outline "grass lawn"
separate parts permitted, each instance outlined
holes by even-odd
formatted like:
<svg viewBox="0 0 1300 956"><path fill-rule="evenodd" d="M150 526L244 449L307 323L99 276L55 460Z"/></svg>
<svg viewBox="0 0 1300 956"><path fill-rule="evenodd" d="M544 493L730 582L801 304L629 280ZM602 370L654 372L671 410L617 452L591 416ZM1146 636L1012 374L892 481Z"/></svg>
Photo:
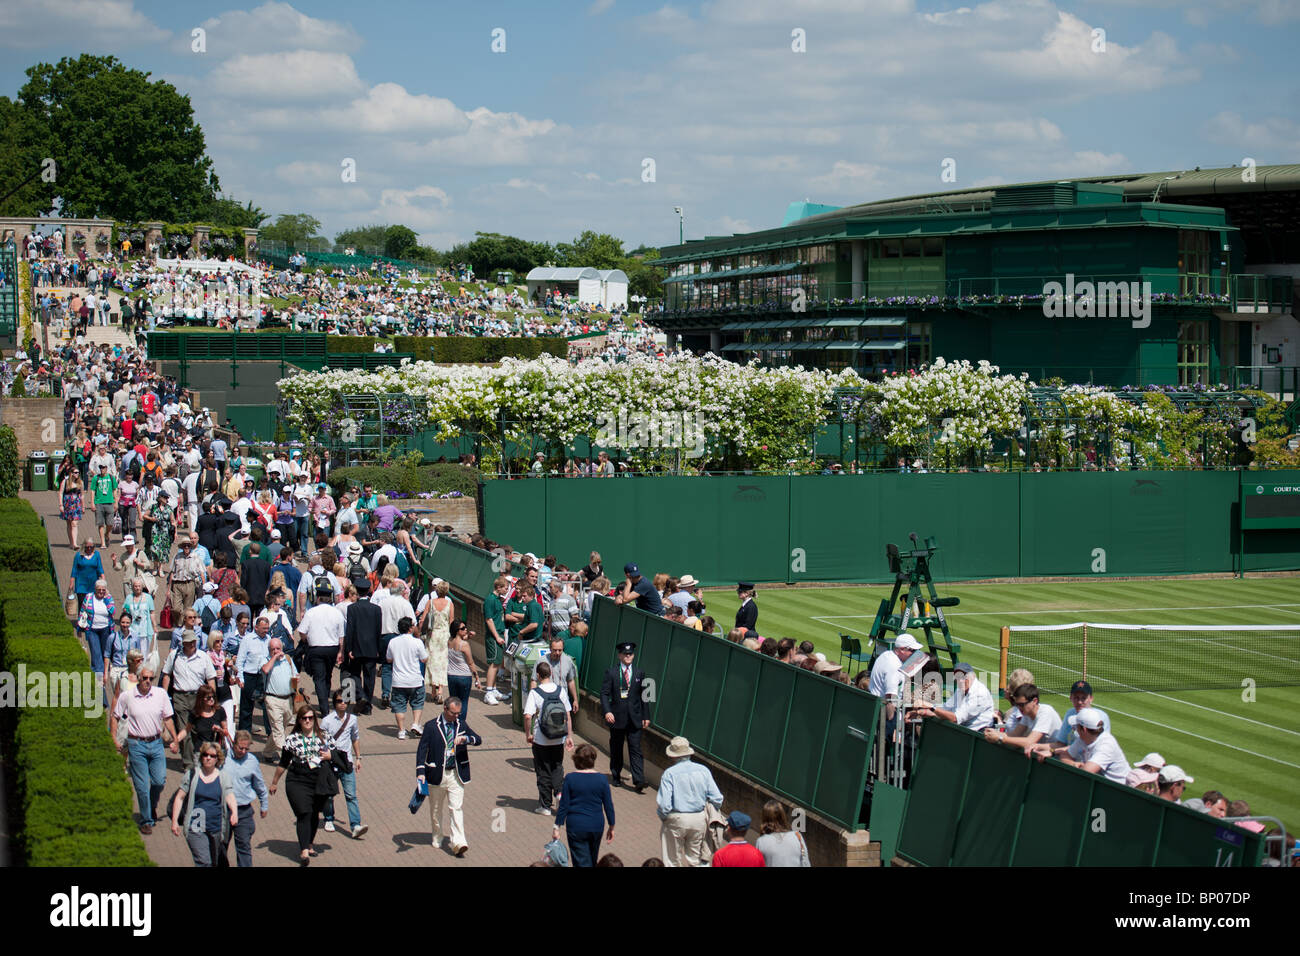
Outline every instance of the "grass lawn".
<svg viewBox="0 0 1300 956"><path fill-rule="evenodd" d="M1253 701L1245 703L1243 690L1186 690L1162 692L1098 692L1094 703L1112 717L1112 730L1131 763L1154 750L1193 776L1185 800L1216 788L1230 799L1248 800L1253 813L1280 817L1290 833L1300 827L1300 795L1295 786L1300 770L1300 687L1258 687ZM988 684L996 696L1000 630L1003 625L1058 624L1077 622L1180 625L1300 625L1300 580L1287 578L1250 580L1180 580L1022 584L969 584L947 587L936 581L940 596L959 596L962 604L945 612L955 641L961 645L960 659L994 676ZM832 662L840 658L840 634L866 639L880 601L890 596L887 586L760 589L756 599L760 609L757 626L762 635L812 641ZM1172 643L1167 653L1184 661L1193 656L1210 676L1225 653L1241 653L1210 642L1202 644ZM709 610L725 629L731 625L736 604L734 591L719 590L706 594ZM1060 714L1070 707L1067 697L1044 695ZM1284 652L1290 662L1300 661L1300 635L1298 631L1293 650ZM1048 663L1035 674L1045 684L1053 668ZM1125 674L1095 674L1123 683ZM923 631L912 631L924 643Z"/></svg>

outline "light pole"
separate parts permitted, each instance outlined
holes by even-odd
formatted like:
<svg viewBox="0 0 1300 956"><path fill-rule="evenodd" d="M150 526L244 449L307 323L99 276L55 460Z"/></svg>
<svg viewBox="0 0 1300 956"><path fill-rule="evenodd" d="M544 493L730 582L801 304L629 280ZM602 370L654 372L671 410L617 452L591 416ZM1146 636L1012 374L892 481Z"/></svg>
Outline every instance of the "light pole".
<svg viewBox="0 0 1300 956"><path fill-rule="evenodd" d="M675 205L674 210L679 217L679 245L684 244L684 223L683 208Z"/></svg>

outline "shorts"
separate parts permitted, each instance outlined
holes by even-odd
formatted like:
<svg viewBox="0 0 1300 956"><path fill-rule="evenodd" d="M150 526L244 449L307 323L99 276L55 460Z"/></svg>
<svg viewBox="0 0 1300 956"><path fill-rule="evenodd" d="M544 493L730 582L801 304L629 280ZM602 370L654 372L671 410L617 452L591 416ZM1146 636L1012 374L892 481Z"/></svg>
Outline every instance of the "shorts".
<svg viewBox="0 0 1300 956"><path fill-rule="evenodd" d="M492 638L490 634L486 634L484 639L485 647L485 657L487 665L499 665L503 663L504 653L505 647Z"/></svg>
<svg viewBox="0 0 1300 956"><path fill-rule="evenodd" d="M423 685L413 688L392 688L390 701L392 712L396 714L403 714L407 710L408 701L413 711L422 710L425 703L425 690Z"/></svg>
<svg viewBox="0 0 1300 956"><path fill-rule="evenodd" d="M116 512L116 505L112 502L96 503L95 508L96 523L97 527L111 527L113 523L113 518Z"/></svg>

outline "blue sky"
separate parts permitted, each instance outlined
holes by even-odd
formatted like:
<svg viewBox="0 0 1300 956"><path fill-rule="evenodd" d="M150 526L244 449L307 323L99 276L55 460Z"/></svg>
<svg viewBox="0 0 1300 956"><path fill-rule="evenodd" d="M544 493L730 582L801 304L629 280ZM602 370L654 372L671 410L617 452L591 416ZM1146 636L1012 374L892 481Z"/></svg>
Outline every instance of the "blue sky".
<svg viewBox="0 0 1300 956"><path fill-rule="evenodd" d="M14 95L29 64L87 52L111 53L189 93L226 193L275 213L308 211L322 221L325 234L372 222L404 222L440 249L488 230L560 242L587 228L615 233L630 246L676 242L675 204L684 207L688 238L778 226L791 199L840 205L939 189L942 160L956 159L956 187L1084 175L1230 165L1250 156L1260 164L1300 162L1300 73L1293 64L1300 33L1300 0L1098 0L1071 4L1037 0L961 4L918 0L717 0L661 5L614 0L575 3L445 2L157 3L146 0L40 0L0 5L0 93ZM356 182L341 181L344 159L356 160ZM194 52L193 29L204 29L205 51ZM1094 52L1095 29L1105 30L1105 52ZM492 50L496 29L504 30L504 53Z"/></svg>

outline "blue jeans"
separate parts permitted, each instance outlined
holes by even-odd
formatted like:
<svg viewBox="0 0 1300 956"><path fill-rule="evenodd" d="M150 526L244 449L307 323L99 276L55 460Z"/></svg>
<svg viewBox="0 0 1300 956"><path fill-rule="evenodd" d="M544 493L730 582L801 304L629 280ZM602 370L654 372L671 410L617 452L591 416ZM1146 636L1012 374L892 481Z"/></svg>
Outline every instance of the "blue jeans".
<svg viewBox="0 0 1300 956"><path fill-rule="evenodd" d="M467 720L470 700L469 696L472 689L472 678L465 676L454 676L448 675L448 690L450 695L459 698L462 704L461 718Z"/></svg>
<svg viewBox="0 0 1300 956"><path fill-rule="evenodd" d="M384 661L381 668L381 684L382 698L388 701L391 697L392 683L392 664L386 660L387 649L389 644L396 634L382 634L380 640L379 653L380 659Z"/></svg>
<svg viewBox="0 0 1300 956"><path fill-rule="evenodd" d="M166 765L163 740L141 741L128 738L127 743L129 770L136 793L142 824L155 824L157 817L157 805L165 787L166 777Z"/></svg>
<svg viewBox="0 0 1300 956"><path fill-rule="evenodd" d="M112 627L102 628L88 628L85 633L90 656L92 671L102 675L105 671L105 659L112 633Z"/></svg>
<svg viewBox="0 0 1300 956"><path fill-rule="evenodd" d="M236 826L231 828L230 835L236 846L237 866L242 867L252 867L251 841L256 829L255 819L260 805L254 804L248 804L238 808L238 822ZM222 852L222 857L228 850L228 841Z"/></svg>
<svg viewBox="0 0 1300 956"><path fill-rule="evenodd" d="M599 855L602 835L600 831L592 833L575 832L571 830L566 830L572 866L576 868L594 868Z"/></svg>
<svg viewBox="0 0 1300 956"><path fill-rule="evenodd" d="M354 829L361 824L361 816L356 794L356 780L355 771L340 775L339 779L347 807L349 823L350 827ZM324 813L324 818L327 822L334 820L334 798L329 798L326 803Z"/></svg>
<svg viewBox="0 0 1300 956"><path fill-rule="evenodd" d="M312 518L310 514L302 517L295 516L295 532L298 544L298 550L307 551L311 551L312 535Z"/></svg>

